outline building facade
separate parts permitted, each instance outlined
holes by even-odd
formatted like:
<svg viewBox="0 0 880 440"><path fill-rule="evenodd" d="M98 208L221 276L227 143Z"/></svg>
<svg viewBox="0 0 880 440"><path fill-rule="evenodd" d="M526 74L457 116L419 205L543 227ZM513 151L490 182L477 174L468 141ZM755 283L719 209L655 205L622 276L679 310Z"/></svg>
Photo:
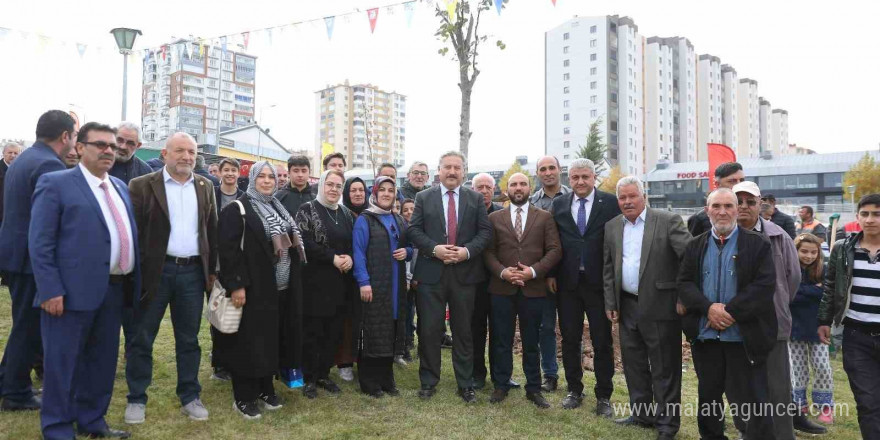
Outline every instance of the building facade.
<svg viewBox="0 0 880 440"><path fill-rule="evenodd" d="M646 170L652 169L660 159L678 162L696 161L697 129L696 63L693 45L686 38L676 37L669 38L651 37L646 40L644 52L644 86L645 160Z"/></svg>
<svg viewBox="0 0 880 440"><path fill-rule="evenodd" d="M143 61L142 122L143 139L147 141L160 141L179 130L193 135L208 133L218 133L253 124L255 113L255 79L256 57L237 52L200 44L189 40L178 40L157 51L149 51Z"/></svg>
<svg viewBox="0 0 880 440"><path fill-rule="evenodd" d="M734 150L739 158L742 155L739 149L738 132L738 78L736 70L726 64L721 66L722 84L722 135L723 143Z"/></svg>
<svg viewBox="0 0 880 440"><path fill-rule="evenodd" d="M718 57L707 54L699 55L697 66L697 143L696 160L701 161L707 160L707 143L724 143L723 132L723 84L721 72L721 63Z"/></svg>
<svg viewBox="0 0 880 440"><path fill-rule="evenodd" d="M369 84L350 85L347 80L342 84L330 86L315 92L316 110L315 156L320 158L326 147L332 146L333 151L343 153L347 159L348 168L365 168L374 169L381 163L389 162L400 168L405 164L406 131L406 96L395 92L387 92Z"/></svg>
<svg viewBox="0 0 880 440"><path fill-rule="evenodd" d="M760 145L760 98L758 94L758 82L752 79L744 78L739 80L737 93L738 123L738 134L739 150L737 153L737 158L757 157L761 154Z"/></svg>
<svg viewBox="0 0 880 440"><path fill-rule="evenodd" d="M770 131L771 125L771 116L772 108L770 102L762 97L759 100L759 147L761 155L768 153L773 154L773 150L770 143L771 139Z"/></svg>
<svg viewBox="0 0 880 440"><path fill-rule="evenodd" d="M781 109L773 109L771 115L770 144L773 152L780 155L789 153L788 124L788 111Z"/></svg>
<svg viewBox="0 0 880 440"><path fill-rule="evenodd" d="M603 141L609 146L606 157L611 166L618 165L624 174L642 174L645 168L642 110L642 57L643 43L633 20L627 17L601 16L597 17L576 17L545 33L545 153L559 158L561 165L566 166L577 157L578 147L584 144L591 124L598 120Z"/></svg>

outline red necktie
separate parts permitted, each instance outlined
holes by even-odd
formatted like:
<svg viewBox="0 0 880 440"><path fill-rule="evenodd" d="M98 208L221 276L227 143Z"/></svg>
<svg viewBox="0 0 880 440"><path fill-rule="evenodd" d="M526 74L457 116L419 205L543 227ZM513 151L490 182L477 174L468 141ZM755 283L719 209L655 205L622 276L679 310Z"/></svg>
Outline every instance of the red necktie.
<svg viewBox="0 0 880 440"><path fill-rule="evenodd" d="M447 244L452 245L456 245L457 227L457 217L454 198L454 191L450 191L447 192L449 199L448 203L447 216Z"/></svg>
<svg viewBox="0 0 880 440"><path fill-rule="evenodd" d="M103 189L107 204L111 212L119 238L119 268L122 272L126 272L130 268L129 257L129 243L127 231L122 217L111 197L109 191L108 186L106 182L102 182L99 186Z"/></svg>

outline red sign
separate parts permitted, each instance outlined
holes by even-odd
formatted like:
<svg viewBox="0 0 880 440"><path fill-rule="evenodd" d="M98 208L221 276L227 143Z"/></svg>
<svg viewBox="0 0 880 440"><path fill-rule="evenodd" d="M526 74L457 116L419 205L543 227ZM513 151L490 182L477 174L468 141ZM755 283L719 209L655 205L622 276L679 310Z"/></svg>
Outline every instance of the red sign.
<svg viewBox="0 0 880 440"><path fill-rule="evenodd" d="M708 155L708 160L709 166L708 173L714 175L716 168L723 163L736 161L736 153L729 147L723 144L707 143ZM710 179L710 190L715 190L717 186L714 179Z"/></svg>
<svg viewBox="0 0 880 440"><path fill-rule="evenodd" d="M686 179L707 178L708 176L708 172L704 171L702 171L698 173L696 172L685 172L677 173L677 179Z"/></svg>

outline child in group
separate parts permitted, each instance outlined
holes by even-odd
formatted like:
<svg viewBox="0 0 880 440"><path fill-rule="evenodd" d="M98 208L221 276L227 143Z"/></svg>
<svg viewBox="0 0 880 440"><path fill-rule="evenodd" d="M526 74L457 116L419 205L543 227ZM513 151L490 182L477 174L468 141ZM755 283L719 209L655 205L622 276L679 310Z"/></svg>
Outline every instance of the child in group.
<svg viewBox="0 0 880 440"><path fill-rule="evenodd" d="M809 233L803 233L796 237L795 243L802 272L802 280L794 300L790 305L792 320L791 340L789 344L793 401L798 404L804 416L809 413L809 409L806 394L807 387L810 382L810 369L813 369L812 396L813 404L821 409L817 421L826 424L833 424L833 376L829 356L828 347L820 342L817 332L818 326L818 311L823 293L822 283L824 274L824 267L821 249L821 239Z"/></svg>

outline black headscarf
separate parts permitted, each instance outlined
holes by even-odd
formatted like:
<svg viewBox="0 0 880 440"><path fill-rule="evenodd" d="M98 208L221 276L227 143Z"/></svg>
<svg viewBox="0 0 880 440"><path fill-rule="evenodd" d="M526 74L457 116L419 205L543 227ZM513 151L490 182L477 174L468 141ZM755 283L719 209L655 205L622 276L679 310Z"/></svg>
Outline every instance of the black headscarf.
<svg viewBox="0 0 880 440"><path fill-rule="evenodd" d="M365 183L360 177L352 177L345 182L343 192L343 204L357 216L363 211L369 207L369 194L367 194L367 188ZM363 204L357 206L353 204L350 194L350 190L353 183L360 183L364 188L364 192L365 196Z"/></svg>

